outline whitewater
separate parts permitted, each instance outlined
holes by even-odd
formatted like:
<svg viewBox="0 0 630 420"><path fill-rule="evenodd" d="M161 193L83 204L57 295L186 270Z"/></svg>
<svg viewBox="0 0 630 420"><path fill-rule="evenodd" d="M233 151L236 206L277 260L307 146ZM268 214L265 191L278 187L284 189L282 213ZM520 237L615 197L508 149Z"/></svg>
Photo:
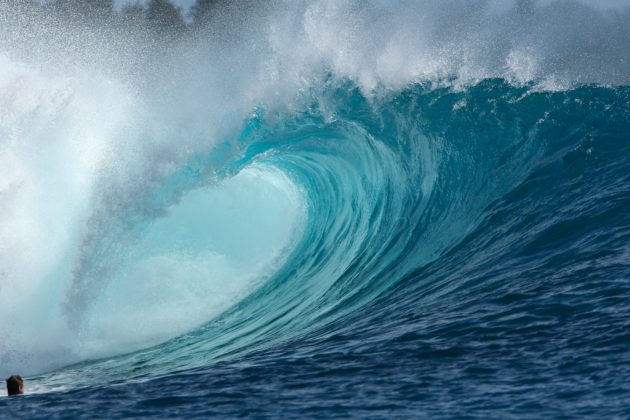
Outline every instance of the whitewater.
<svg viewBox="0 0 630 420"><path fill-rule="evenodd" d="M0 2L0 375L24 375L28 396L0 399L0 416L61 418L170 417L590 417L625 418L630 412L630 6L608 11L570 0L497 2L453 0L433 1L281 1L224 3L206 26L166 41L105 19L87 24L77 17L38 14L24 1Z"/></svg>

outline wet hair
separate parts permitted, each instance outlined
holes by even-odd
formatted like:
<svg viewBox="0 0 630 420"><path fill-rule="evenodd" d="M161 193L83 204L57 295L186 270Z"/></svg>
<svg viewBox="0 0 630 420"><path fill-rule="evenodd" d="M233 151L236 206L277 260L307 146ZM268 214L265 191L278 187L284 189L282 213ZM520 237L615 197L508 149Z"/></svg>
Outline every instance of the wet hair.
<svg viewBox="0 0 630 420"><path fill-rule="evenodd" d="M9 396L13 395L17 395L21 394L21 389L20 389L23 385L23 381L20 375L13 375L6 379L7 389L7 391Z"/></svg>

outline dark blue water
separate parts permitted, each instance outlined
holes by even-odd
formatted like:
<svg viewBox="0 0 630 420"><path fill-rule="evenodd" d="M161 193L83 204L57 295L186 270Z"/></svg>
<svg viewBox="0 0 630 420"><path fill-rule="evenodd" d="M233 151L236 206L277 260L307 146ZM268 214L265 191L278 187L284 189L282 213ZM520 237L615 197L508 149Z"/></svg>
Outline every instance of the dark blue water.
<svg viewBox="0 0 630 420"><path fill-rule="evenodd" d="M27 380L58 390L0 400L2 415L27 418L101 417L410 417L629 417L630 407L630 88L586 85L551 92L511 84L501 79L487 79L463 89L415 84L377 101L368 100L350 81L329 85L301 110L276 114L261 108L245 122L234 153L228 152L222 175L227 178L252 165L279 170L303 191L306 202L306 226L281 267L258 289L208 324L174 340L127 355L91 360ZM204 165L208 156L197 156L177 177L199 177L194 165ZM335 110L333 119L323 111L322 96Z"/></svg>

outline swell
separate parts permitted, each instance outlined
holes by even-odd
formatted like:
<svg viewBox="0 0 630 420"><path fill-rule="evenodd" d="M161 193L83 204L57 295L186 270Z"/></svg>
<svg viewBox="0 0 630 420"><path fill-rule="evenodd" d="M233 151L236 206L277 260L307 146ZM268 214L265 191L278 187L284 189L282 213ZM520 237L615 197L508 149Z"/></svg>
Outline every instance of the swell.
<svg viewBox="0 0 630 420"><path fill-rule="evenodd" d="M487 300L506 299L524 292L520 283L510 280L518 268L532 273L557 263L557 273L579 269L585 260L599 264L598 251L607 247L617 259L623 254L628 222L622 209L627 203L627 166L628 89L587 86L561 92L541 92L529 87L516 87L502 80L488 80L464 90L417 85L378 103L363 97L357 87L345 82L317 97L303 113L267 116L262 109L246 123L241 137L242 155L223 171L229 177L252 165L282 171L302 192L307 208L303 230L279 269L255 291L203 327L148 350L64 369L73 378L91 377L95 372L111 378L129 375L154 375L202 366L313 336L330 336L351 326L354 334L380 330L374 326L394 322L414 308L431 308L453 302L453 313ZM334 117L322 111L334 105ZM43 382L55 384L50 377Z"/></svg>
<svg viewBox="0 0 630 420"><path fill-rule="evenodd" d="M205 27L166 41L114 20L86 24L79 17L40 13L28 2L0 4L0 100L2 105L0 163L0 263L0 315L5 318L27 306L30 315L0 326L3 369L14 366L39 372L82 359L86 364L60 371L66 383L83 376L88 383L97 371L110 378L134 372L151 374L200 365L298 338L375 307L393 290L404 290L398 298L408 307L439 301L440 295L463 289L476 278L474 262L520 261L521 237L530 237L534 251L555 237L580 231L575 240L591 235L568 222L578 195L557 204L547 192L582 191L595 198L591 185L611 192L610 201L623 206L626 149L623 133L628 132L628 9L605 12L572 1L522 2L496 10L490 3L455 0L440 2L355 3L321 2L282 2L242 12L230 4ZM527 209L534 209L541 194L545 196L538 220L551 213L551 234L535 239L548 228L530 221ZM623 214L612 212L610 223L624 226ZM555 190L554 178L568 176L562 190ZM490 285L499 279L489 274L476 282ZM503 216L503 225L490 223L495 213ZM533 265L545 257L531 250ZM625 250L613 240L614 255ZM542 177L542 188L527 189ZM588 199L583 208L598 211ZM595 249L604 234L591 239ZM600 219L586 215L596 225Z"/></svg>

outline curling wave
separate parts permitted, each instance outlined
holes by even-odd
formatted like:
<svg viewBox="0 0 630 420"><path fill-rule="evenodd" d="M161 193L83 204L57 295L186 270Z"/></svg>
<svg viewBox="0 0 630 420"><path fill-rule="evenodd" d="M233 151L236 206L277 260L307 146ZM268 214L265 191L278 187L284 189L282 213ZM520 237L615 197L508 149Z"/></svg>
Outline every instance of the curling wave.
<svg viewBox="0 0 630 420"><path fill-rule="evenodd" d="M99 41L82 38L82 28L69 27L70 38L41 60L20 49L28 21L13 22L0 55L0 100L2 104L0 164L0 261L0 318L29 307L29 315L0 327L2 364L39 373L70 364L37 380L49 388L136 375L155 375L208 365L307 337L329 337L349 328L356 334L380 323L392 329L372 334L374 342L413 335L400 320L417 310L447 303L475 308L492 292L506 300L521 292L517 271L535 273L555 258L561 273L581 269L580 257L591 248L613 249L613 260L627 252L627 182L630 82L627 36L621 30L628 12L602 13L573 2L554 2L546 7L474 8L467 2L399 2L397 9L377 2L369 4L320 1L309 5L291 2L255 16L259 25L238 25L222 34L204 30L158 59L154 54L116 67L128 51L76 52L76 46ZM607 49L584 49L584 34L605 37ZM457 22L458 31L446 33L440 28L445 20ZM590 255L585 260L605 267L604 256ZM236 12L228 8L221 18L230 22ZM572 25L548 25L559 19ZM167 84L172 70L179 76ZM41 47L43 39L27 41Z"/></svg>

